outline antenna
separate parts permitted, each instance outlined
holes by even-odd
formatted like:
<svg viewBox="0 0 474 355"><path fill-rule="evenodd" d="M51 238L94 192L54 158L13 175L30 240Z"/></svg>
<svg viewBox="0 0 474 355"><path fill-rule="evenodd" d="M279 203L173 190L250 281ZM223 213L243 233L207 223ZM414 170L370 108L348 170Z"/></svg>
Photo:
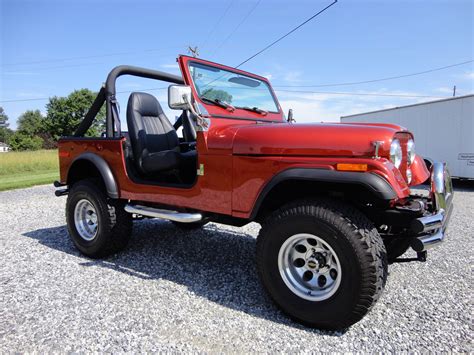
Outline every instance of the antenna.
<svg viewBox="0 0 474 355"><path fill-rule="evenodd" d="M194 48L190 46L188 46L188 53L192 55L194 58L199 57L199 55L198 46L195 46Z"/></svg>

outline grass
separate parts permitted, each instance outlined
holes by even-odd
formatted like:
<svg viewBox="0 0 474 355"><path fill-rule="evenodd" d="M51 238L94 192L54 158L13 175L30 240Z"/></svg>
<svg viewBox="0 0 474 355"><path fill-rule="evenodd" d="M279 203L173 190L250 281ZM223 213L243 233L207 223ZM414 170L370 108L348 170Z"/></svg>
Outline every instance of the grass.
<svg viewBox="0 0 474 355"><path fill-rule="evenodd" d="M59 172L57 150L41 150L39 151L16 152L0 153L0 191L18 188L28 187L36 185L51 183L59 177Z"/></svg>

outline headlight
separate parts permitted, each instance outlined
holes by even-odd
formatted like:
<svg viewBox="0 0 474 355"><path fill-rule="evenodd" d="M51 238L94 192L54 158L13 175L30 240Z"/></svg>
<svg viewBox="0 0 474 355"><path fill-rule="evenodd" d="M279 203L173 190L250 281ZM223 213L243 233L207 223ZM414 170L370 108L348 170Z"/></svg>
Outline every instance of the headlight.
<svg viewBox="0 0 474 355"><path fill-rule="evenodd" d="M414 139L409 139L407 143L407 150L408 160L409 164L412 164L414 162L415 156L415 144L413 140Z"/></svg>
<svg viewBox="0 0 474 355"><path fill-rule="evenodd" d="M398 168L400 167L402 160L402 151L400 143L398 139L393 139L393 140L390 147L390 159L394 165Z"/></svg>

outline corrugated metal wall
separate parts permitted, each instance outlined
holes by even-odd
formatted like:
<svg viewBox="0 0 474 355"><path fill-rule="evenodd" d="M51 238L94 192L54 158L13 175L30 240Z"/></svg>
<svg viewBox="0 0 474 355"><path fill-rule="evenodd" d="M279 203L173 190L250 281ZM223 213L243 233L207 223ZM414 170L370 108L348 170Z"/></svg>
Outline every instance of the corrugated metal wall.
<svg viewBox="0 0 474 355"><path fill-rule="evenodd" d="M425 157L447 162L452 175L457 177L474 178L474 95L462 97L384 110L341 117L341 122L375 122L394 123L406 127L415 135L415 141L417 152Z"/></svg>

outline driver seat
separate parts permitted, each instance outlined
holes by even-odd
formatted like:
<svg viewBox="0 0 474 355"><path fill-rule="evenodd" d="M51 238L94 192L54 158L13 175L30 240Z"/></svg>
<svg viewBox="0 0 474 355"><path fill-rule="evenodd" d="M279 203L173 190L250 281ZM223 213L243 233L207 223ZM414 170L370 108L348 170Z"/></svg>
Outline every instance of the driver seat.
<svg viewBox="0 0 474 355"><path fill-rule="evenodd" d="M135 163L139 171L145 175L164 172L179 169L186 167L195 169L196 163L196 151L194 150L183 153L180 150L179 140L176 131L164 113L160 104L154 96L146 93L138 92L133 92L129 98L127 108L127 122Z"/></svg>

